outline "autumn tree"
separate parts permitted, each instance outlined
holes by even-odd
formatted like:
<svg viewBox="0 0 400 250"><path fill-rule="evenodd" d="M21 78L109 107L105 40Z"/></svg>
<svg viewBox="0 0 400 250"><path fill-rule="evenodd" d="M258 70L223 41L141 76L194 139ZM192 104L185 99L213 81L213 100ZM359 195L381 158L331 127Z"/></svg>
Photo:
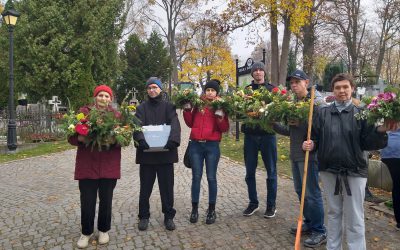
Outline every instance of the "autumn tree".
<svg viewBox="0 0 400 250"><path fill-rule="evenodd" d="M286 78L290 39L293 32L298 33L300 29L308 20L307 18L310 12L312 6L312 2L308 0L285 0L281 1L273 0L232 0L228 2L228 7L221 16L220 19L214 22L214 26L225 33L248 25L260 19L269 24L271 47L271 82L274 84L284 84ZM278 31L278 26L281 22L284 28L281 46L279 46Z"/></svg>
<svg viewBox="0 0 400 250"><path fill-rule="evenodd" d="M191 40L188 46L189 51L182 60L182 68L179 74L181 81L189 81L199 83L202 85L207 81L211 79L219 79L222 83L226 83L231 86L234 86L236 81L235 72L235 63L231 53L229 45L227 41L227 36L214 36L206 27L202 27Z"/></svg>

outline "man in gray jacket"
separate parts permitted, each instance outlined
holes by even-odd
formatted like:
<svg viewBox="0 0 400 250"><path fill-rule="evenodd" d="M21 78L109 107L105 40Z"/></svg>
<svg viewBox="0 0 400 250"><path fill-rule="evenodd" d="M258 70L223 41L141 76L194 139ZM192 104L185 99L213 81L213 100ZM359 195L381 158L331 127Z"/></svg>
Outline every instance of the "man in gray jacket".
<svg viewBox="0 0 400 250"><path fill-rule="evenodd" d="M308 167L308 173L306 187L306 192L304 208L303 212L304 220L302 227L302 234L307 234L311 236L303 242L306 247L316 247L326 242L326 230L324 226L324 213L323 202L319 185L317 158L315 154L311 153L309 158ZM302 144L307 135L307 128L308 126L306 122L292 121L288 127L275 123L274 128L277 133L290 136L290 155L294 185L295 190L300 200L302 191L302 183L305 158L305 154L302 148ZM302 70L296 70L286 78L290 83L291 90L295 93L297 101L303 101L310 98L310 94L307 88L309 84L309 78ZM315 92L315 106L325 105L323 99L319 92ZM293 227L289 230L292 234L296 234L297 227Z"/></svg>

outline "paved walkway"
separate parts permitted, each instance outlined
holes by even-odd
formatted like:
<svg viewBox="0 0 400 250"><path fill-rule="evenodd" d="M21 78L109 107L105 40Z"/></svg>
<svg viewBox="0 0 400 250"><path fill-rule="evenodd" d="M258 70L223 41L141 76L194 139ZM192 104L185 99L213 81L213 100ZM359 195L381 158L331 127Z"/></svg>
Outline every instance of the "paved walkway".
<svg viewBox="0 0 400 250"><path fill-rule="evenodd" d="M92 238L90 249L260 249L293 249L294 237L288 233L289 227L297 222L298 206L291 179L279 178L277 209L277 216L271 220L263 218L265 207L265 171L258 171L257 178L261 206L261 210L251 217L243 217L242 212L247 204L247 192L244 180L245 171L243 166L225 159L221 159L218 172L218 181L217 222L212 225L205 225L205 214L207 207L207 181L203 177L199 223L191 224L188 219L191 208L190 195L191 171L178 162L175 168L175 204L177 211L176 220L177 229L171 232L164 230L158 186L155 186L151 200L151 215L149 230L141 233L137 228L137 221L139 188L138 167L134 162L134 148L124 148L122 155L122 179L118 181L114 197L112 227L110 232L111 240L107 246L97 246L96 237ZM75 149L64 152L0 165L0 249L74 249L76 241L80 235L80 210L78 184L73 179ZM367 203L366 207L367 249L400 249L400 232L395 231L392 220L369 208ZM183 142L188 136L188 130L183 130ZM179 148L182 157L186 142Z"/></svg>

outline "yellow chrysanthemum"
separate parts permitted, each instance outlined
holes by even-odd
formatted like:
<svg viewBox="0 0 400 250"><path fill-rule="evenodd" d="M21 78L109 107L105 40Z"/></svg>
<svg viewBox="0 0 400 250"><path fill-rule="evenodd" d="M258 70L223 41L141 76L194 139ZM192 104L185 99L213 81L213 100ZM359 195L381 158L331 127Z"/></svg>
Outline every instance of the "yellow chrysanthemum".
<svg viewBox="0 0 400 250"><path fill-rule="evenodd" d="M85 118L85 115L82 113L80 113L76 115L77 120L80 121L80 120Z"/></svg>

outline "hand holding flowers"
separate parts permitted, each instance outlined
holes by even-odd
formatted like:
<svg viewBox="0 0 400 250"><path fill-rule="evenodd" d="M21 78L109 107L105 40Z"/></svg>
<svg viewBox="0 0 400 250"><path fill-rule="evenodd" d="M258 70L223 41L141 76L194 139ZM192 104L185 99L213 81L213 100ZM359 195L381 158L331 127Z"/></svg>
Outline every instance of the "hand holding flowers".
<svg viewBox="0 0 400 250"><path fill-rule="evenodd" d="M173 97L173 101L177 108L188 110L192 109L194 107L200 107L203 105L202 101L195 91L192 89L183 89L185 90L177 91L176 93Z"/></svg>
<svg viewBox="0 0 400 250"><path fill-rule="evenodd" d="M96 146L100 152L104 148L108 149L111 145L116 144L123 146L128 146L132 139L133 132L141 129L140 122L131 111L136 108L128 105L124 100L119 110L115 110L109 106L105 109L99 109L94 106L89 106L81 108L79 113L77 115L73 110L64 116L64 122L62 126L68 138L69 136L77 136L79 141L84 143L88 146L91 145L92 149Z"/></svg>
<svg viewBox="0 0 400 250"><path fill-rule="evenodd" d="M372 98L363 98L363 100L367 105L365 109L359 113L354 116L359 120L364 119L370 124L374 124L376 123L385 125L382 129L392 130L392 129L396 128L398 122L400 122L400 100L398 96L395 92L388 91L388 92L381 93L376 96ZM399 91L394 89L397 93Z"/></svg>

